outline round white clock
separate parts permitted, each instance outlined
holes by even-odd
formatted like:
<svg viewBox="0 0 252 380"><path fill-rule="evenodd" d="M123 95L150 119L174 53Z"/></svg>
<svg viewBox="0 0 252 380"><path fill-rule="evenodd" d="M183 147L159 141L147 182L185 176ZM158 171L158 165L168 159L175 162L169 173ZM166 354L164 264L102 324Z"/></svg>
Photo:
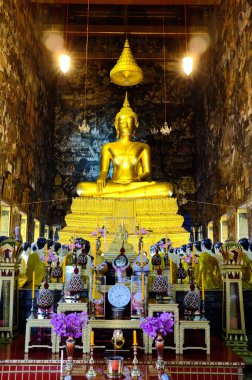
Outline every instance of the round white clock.
<svg viewBox="0 0 252 380"><path fill-rule="evenodd" d="M119 308L122 307L126 306L130 301L131 297L131 293L128 287L124 285L120 284L116 284L111 287L108 292L108 300L112 306L119 307Z"/></svg>

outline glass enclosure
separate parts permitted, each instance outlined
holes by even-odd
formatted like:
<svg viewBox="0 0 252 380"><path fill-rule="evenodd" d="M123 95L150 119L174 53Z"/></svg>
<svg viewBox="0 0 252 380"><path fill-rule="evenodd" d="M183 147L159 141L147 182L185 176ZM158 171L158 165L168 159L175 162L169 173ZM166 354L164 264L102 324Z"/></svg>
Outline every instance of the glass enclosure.
<svg viewBox="0 0 252 380"><path fill-rule="evenodd" d="M23 213L21 213L21 235L24 242L28 241L27 240L27 215Z"/></svg>
<svg viewBox="0 0 252 380"><path fill-rule="evenodd" d="M228 239L228 227L227 220L227 216L226 214L222 216L220 222L220 241L223 242Z"/></svg>
<svg viewBox="0 0 252 380"><path fill-rule="evenodd" d="M208 233L208 238L212 240L212 242L214 241L213 236L213 221L210 221L208 224L208 229L207 227L208 232L207 235Z"/></svg>
<svg viewBox="0 0 252 380"><path fill-rule="evenodd" d="M40 222L38 220L34 219L34 241L36 241L40 236Z"/></svg>
<svg viewBox="0 0 252 380"><path fill-rule="evenodd" d="M9 236L10 226L10 221L11 211L10 206L2 202L0 204L0 235L3 236Z"/></svg>
<svg viewBox="0 0 252 380"><path fill-rule="evenodd" d="M239 208L237 211L237 235L238 239L243 238L248 238L248 218L247 209L245 208Z"/></svg>

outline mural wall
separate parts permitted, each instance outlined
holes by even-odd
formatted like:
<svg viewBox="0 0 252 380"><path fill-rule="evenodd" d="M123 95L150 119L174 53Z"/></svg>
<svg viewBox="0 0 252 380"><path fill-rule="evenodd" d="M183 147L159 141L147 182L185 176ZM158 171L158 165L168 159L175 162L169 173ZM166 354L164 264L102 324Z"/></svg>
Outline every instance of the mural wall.
<svg viewBox="0 0 252 380"><path fill-rule="evenodd" d="M51 193L53 177L52 153L53 149L53 112L52 91L47 80L49 76L44 67L40 64L45 58L41 49L41 45L37 35L35 20L29 0L11 0L6 2L0 2L0 38L1 42L0 57L0 196L2 200L6 201L13 206L12 226L19 225L19 211L23 211L29 214L30 231L33 231L32 225L34 217L46 222L48 204L41 204L33 203L39 200L53 199Z"/></svg>
<svg viewBox="0 0 252 380"><path fill-rule="evenodd" d="M198 132L197 145L198 156L197 165L197 188L199 201L220 204L224 206L206 206L202 208L201 222L206 225L209 220L217 220L220 215L227 213L229 220L233 216L232 208L237 207L245 201L249 207L251 203L252 175L251 165L252 151L252 108L251 85L251 57L250 52L252 39L251 6L247 0L225 0L214 15L211 27L211 49L206 59L202 63L200 70L201 74L198 78L198 91L196 112L197 116L197 128ZM235 237L235 224L230 222L230 237ZM218 239L218 229L215 227L215 238Z"/></svg>

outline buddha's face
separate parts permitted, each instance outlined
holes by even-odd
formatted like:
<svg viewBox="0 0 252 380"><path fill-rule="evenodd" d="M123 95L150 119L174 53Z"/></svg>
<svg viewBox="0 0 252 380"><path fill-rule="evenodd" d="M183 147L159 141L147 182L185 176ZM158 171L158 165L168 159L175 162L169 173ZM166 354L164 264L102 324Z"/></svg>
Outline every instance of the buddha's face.
<svg viewBox="0 0 252 380"><path fill-rule="evenodd" d="M131 136L134 132L136 128L135 125L135 120L133 116L123 116L122 114L118 120L118 127L119 135L122 136Z"/></svg>

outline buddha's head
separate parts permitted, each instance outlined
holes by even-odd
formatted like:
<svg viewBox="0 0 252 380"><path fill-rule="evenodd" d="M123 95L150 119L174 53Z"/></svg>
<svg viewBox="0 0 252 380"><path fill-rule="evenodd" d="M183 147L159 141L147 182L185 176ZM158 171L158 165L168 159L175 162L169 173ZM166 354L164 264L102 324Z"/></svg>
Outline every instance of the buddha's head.
<svg viewBox="0 0 252 380"><path fill-rule="evenodd" d="M117 133L117 138L120 134L120 131L126 121L129 127L130 125L131 127L129 131L130 134L133 134L135 130L138 126L139 124L137 115L132 109L128 101L127 92L126 93L125 98L123 106L116 116L114 125Z"/></svg>

